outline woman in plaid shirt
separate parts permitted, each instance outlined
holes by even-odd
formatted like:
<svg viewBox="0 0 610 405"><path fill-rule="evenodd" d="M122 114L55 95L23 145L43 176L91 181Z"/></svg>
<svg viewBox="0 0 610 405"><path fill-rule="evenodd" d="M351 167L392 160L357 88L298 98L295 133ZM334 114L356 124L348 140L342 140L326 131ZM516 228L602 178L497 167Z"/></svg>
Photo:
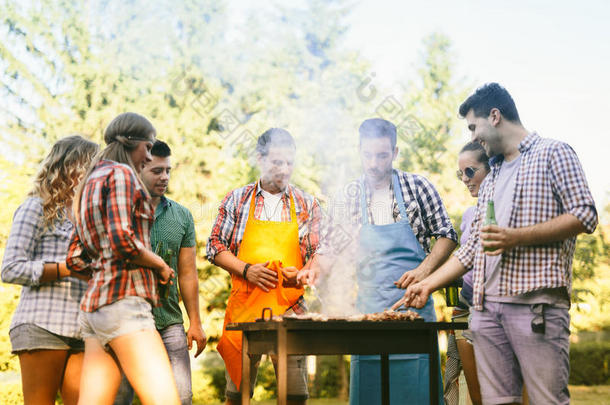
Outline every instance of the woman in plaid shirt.
<svg viewBox="0 0 610 405"><path fill-rule="evenodd" d="M68 136L56 142L40 168L28 197L15 213L2 264L2 281L22 285L21 296L11 324L9 333L13 353L18 355L21 369L22 387L25 404L54 403L58 389L65 404L77 404L84 345L79 333L77 322L78 304L87 284L75 277L87 277L73 274L65 266L65 256L73 227L69 210L75 188L98 149L97 145L79 136Z"/></svg>
<svg viewBox="0 0 610 405"><path fill-rule="evenodd" d="M148 194L138 175L144 164L151 161L150 151L155 140L155 129L147 119L135 113L124 113L115 118L105 131L104 139L107 145L90 169L85 181L79 186L74 203L75 223L76 230L70 243L67 260L68 268L78 272L91 271L91 280L81 302L79 321L85 342L85 356L81 380L80 404L112 404L118 389L123 371L143 404L180 404L167 354L154 323L150 305L159 305L157 282L167 284L174 271L150 249L150 227L154 217Z"/></svg>

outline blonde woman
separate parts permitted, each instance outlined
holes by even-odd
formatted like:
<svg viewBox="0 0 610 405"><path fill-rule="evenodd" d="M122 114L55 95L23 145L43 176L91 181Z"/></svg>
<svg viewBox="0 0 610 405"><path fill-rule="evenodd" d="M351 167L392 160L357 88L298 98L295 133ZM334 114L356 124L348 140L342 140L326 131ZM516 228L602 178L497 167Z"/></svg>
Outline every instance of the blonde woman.
<svg viewBox="0 0 610 405"><path fill-rule="evenodd" d="M42 164L27 199L19 206L15 213L2 264L2 278L4 282L22 285L21 296L10 327L9 335L13 353L19 357L24 404L54 404L58 390L65 404L72 405L77 403L84 344L80 338L77 318L79 301L86 289L86 282L78 279L87 275L76 275L66 268L65 258L73 228L71 217L71 204L74 191L99 146L79 136L68 136L56 142Z"/></svg>
<svg viewBox="0 0 610 405"><path fill-rule="evenodd" d="M78 272L91 271L91 277L80 307L79 320L85 342L85 350L79 404L112 404L120 383L122 370L143 404L179 405L179 400L167 353L155 326L151 305L159 305L158 282L166 284L174 272L160 257L151 251L150 232L154 214L148 194L138 175L144 165L151 160L150 151L155 140L155 129L147 119L135 113L125 113L116 117L106 129L104 139L107 145L91 167L75 196L74 207L76 230L70 244L67 260L68 268Z"/></svg>

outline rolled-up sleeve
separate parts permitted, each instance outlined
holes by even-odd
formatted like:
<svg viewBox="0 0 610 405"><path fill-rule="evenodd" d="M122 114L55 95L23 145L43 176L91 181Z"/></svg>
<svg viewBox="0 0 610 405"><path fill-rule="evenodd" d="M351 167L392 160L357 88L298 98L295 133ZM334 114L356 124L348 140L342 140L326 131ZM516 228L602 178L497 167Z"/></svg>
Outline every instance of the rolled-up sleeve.
<svg viewBox="0 0 610 405"><path fill-rule="evenodd" d="M232 191L225 196L218 209L218 214L206 245L206 256L211 263L214 263L215 256L220 252L229 250L231 237L235 229L235 203Z"/></svg>
<svg viewBox="0 0 610 405"><path fill-rule="evenodd" d="M574 150L568 145L564 143L558 143L551 157L550 164L550 168L552 184L555 194L558 195L565 212L574 215L583 225L588 233L594 232L598 222L598 217L593 198L587 183L582 167Z"/></svg>
<svg viewBox="0 0 610 405"><path fill-rule="evenodd" d="M113 172L106 180L104 187L107 194L105 200L107 216L104 218L105 222L105 227L108 234L111 249L118 256L125 259L130 259L138 255L139 251L145 246L136 238L133 226L133 214L137 196L136 179L130 171L121 167L116 167Z"/></svg>
<svg viewBox="0 0 610 405"><path fill-rule="evenodd" d="M1 277L3 282L31 286L36 286L40 284L40 279L43 273L44 262L41 260L32 260L34 250L37 243L37 237L41 232L43 212L41 201L35 198L28 198L15 212L11 229L5 249L2 265Z"/></svg>
<svg viewBox="0 0 610 405"><path fill-rule="evenodd" d="M454 254L457 259L461 262L463 266L469 270L472 270L474 264L476 249L478 248L479 240L479 227L478 212L471 226L471 232L469 237L466 243L457 250Z"/></svg>
<svg viewBox="0 0 610 405"><path fill-rule="evenodd" d="M417 194L420 201L420 205L424 211L423 214L426 228L430 234L436 238L447 238L457 243L457 233L453 226L447 211L435 187L426 179L420 176L416 176L418 181Z"/></svg>
<svg viewBox="0 0 610 405"><path fill-rule="evenodd" d="M77 231L75 230L72 235L70 242L66 259L66 265L69 270L79 272L88 272L89 270L90 259L85 250L82 244L79 236Z"/></svg>
<svg viewBox="0 0 610 405"><path fill-rule="evenodd" d="M308 211L308 219L306 223L307 232L302 239L301 246L301 252L304 262L310 259L316 252L320 244L320 232L322 216L321 208L318 201L314 198L311 203L311 207Z"/></svg>

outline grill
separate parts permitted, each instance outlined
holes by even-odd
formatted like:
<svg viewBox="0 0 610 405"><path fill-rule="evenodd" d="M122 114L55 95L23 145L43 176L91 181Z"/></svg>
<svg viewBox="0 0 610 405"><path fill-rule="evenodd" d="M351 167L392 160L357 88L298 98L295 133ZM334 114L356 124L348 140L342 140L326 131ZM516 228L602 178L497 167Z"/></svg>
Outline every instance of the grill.
<svg viewBox="0 0 610 405"><path fill-rule="evenodd" d="M242 381L250 381L250 354L272 354L277 356L277 385L278 389L277 404L286 405L287 385L287 355L321 355L344 354L381 355L381 404L389 405L390 390L389 371L389 354L402 353L420 353L429 355L429 383L431 404L438 404L438 382L439 362L437 349L438 345L437 332L441 330L466 329L467 323L435 322L426 322L420 319L412 321L360 321L338 320L319 321L306 319L264 317L255 322L233 323L227 324L227 330L243 331L242 350ZM241 383L242 405L250 404L249 384Z"/></svg>

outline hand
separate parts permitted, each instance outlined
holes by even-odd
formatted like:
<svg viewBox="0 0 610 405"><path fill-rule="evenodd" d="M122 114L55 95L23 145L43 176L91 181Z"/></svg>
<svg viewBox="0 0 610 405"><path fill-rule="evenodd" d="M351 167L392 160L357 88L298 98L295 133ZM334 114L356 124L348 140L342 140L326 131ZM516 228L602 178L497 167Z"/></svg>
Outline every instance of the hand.
<svg viewBox="0 0 610 405"><path fill-rule="evenodd" d="M394 282L395 286L402 289L405 289L411 285L422 280L429 275L428 271L420 266L412 270L408 270L401 276L399 280Z"/></svg>
<svg viewBox="0 0 610 405"><path fill-rule="evenodd" d="M163 285L169 284L173 284L173 281L171 279L175 277L175 273L173 269L164 262L163 261L163 266L159 269L158 273L159 279L159 283Z"/></svg>
<svg viewBox="0 0 610 405"><path fill-rule="evenodd" d="M191 323L187 332L187 337L188 349L191 350L192 348L193 341L195 341L197 345L197 350L195 354L195 358L199 356L206 346L207 342L207 337L200 323Z"/></svg>
<svg viewBox="0 0 610 405"><path fill-rule="evenodd" d="M319 277L319 268L313 266L308 269L303 269L299 271L297 277L297 281L302 285L309 285L313 286L316 284Z"/></svg>
<svg viewBox="0 0 610 405"><path fill-rule="evenodd" d="M284 278L283 283L284 286L289 287L299 287L301 283L299 282L298 278L298 274L299 270L295 267L293 266L289 266L291 267L285 267L281 268L282 273Z"/></svg>
<svg viewBox="0 0 610 405"><path fill-rule="evenodd" d="M407 288L403 297L394 304L391 308L393 311L403 306L407 307L411 306L417 308L423 308L425 305L432 291L426 286L425 282L419 282L414 284Z"/></svg>
<svg viewBox="0 0 610 405"><path fill-rule="evenodd" d="M481 228L480 238L481 238L482 247L492 249L489 251L485 251L485 254L493 256L499 255L509 250L518 245L518 231L514 228L507 228L496 225L488 225Z"/></svg>
<svg viewBox="0 0 610 405"><path fill-rule="evenodd" d="M247 280L263 290L263 291L267 292L271 289L276 287L278 280L277 273L274 271L266 267L270 263L268 262L262 263L254 264L250 266L247 272L246 276Z"/></svg>

